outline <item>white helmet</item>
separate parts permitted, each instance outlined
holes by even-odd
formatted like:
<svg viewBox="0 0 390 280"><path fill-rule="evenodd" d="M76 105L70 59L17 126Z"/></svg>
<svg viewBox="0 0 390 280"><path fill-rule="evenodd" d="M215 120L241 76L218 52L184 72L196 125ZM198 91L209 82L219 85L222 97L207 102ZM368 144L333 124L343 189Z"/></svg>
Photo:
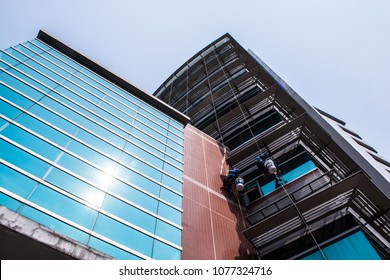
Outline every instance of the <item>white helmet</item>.
<svg viewBox="0 0 390 280"><path fill-rule="evenodd" d="M235 182L236 187L237 191L241 191L245 189L244 182L244 180L243 179L239 177L239 178L236 179Z"/></svg>

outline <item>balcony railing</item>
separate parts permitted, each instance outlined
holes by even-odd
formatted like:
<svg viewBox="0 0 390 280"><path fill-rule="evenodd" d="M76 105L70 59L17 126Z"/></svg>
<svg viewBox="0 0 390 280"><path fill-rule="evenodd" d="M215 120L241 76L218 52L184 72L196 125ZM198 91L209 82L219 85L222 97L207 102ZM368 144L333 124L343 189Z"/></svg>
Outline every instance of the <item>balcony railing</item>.
<svg viewBox="0 0 390 280"><path fill-rule="evenodd" d="M278 212L307 197L320 190L330 186L335 182L337 182L337 176L335 170L330 170L319 177L306 184L302 186L293 182L285 185L284 187L289 195L287 195L283 188L279 188L270 194L264 197L258 201L255 206L250 209L247 209L248 212L247 219L251 225L258 223L267 218Z"/></svg>

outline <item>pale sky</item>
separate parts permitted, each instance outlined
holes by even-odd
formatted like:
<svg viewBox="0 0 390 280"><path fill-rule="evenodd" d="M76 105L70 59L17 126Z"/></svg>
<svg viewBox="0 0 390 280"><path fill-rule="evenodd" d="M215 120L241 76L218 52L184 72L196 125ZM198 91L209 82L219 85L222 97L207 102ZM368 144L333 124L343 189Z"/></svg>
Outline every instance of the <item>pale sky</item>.
<svg viewBox="0 0 390 280"><path fill-rule="evenodd" d="M220 36L228 32L245 48L253 51L310 104L323 110L346 122L348 127L356 132L385 158L390 160L390 127L389 123L390 79L390 0L384 0L239 0L234 1L226 0L171 0L165 1L137 0L0 0L0 50L35 38L40 28L151 95L167 77L197 52Z"/></svg>

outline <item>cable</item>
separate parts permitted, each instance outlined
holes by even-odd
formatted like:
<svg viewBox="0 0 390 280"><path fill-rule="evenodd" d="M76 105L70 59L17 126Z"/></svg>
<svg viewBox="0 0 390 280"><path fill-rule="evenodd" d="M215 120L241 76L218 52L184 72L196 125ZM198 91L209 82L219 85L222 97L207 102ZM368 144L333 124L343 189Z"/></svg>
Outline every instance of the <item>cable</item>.
<svg viewBox="0 0 390 280"><path fill-rule="evenodd" d="M223 136L219 123L214 100L213 93L211 86L210 79L208 72L207 66L206 62L205 57L202 52L202 56L206 73L208 85L210 92L211 99L214 113L215 118L217 126L218 131L220 135L223 146L225 147ZM236 190L237 189L233 188L233 193L237 199L240 212L241 218L243 225L243 229L247 228L246 227L245 220L243 212L240 201L239 194ZM224 149L224 152L226 152L226 149Z"/></svg>
<svg viewBox="0 0 390 280"><path fill-rule="evenodd" d="M225 145L222 133L218 120L218 116L217 116L215 104L212 90L208 72L205 58L202 52L202 56L206 73L208 84L209 89L210 91L210 95L212 103L214 114L216 121L218 132L221 138L221 141L223 145Z"/></svg>
<svg viewBox="0 0 390 280"><path fill-rule="evenodd" d="M262 152L256 140L255 136L251 127L248 120L247 119L244 112L241 107L237 97L234 92L234 90L228 78L228 76L224 68L227 66L222 65L222 63L219 58L219 57L215 51L214 49L213 51L214 53L221 69L233 95L237 104L246 123L251 133L257 148L259 152ZM306 230L310 235L315 243L320 252L322 257L326 260L327 259L324 253L319 245L310 228L306 222L304 217L300 211L292 198L287 191L284 186L284 184L281 185L281 186L291 201L298 215L306 228Z"/></svg>

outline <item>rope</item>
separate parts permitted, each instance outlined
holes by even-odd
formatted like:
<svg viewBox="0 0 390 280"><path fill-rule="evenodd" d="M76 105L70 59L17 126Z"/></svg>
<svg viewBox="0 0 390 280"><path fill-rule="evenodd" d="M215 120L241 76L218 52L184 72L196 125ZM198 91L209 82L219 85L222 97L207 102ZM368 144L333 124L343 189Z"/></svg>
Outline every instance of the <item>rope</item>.
<svg viewBox="0 0 390 280"><path fill-rule="evenodd" d="M215 117L218 131L221 137L221 140L224 147L224 158L226 154L226 150L225 146L222 132L218 121L218 117L216 112L216 108L215 104L212 90L208 72L207 66L205 58L202 53L202 56L206 73L208 84L208 86L210 90L210 94ZM245 219L240 201L239 195L236 189L234 187L233 189L233 193L236 198L238 202L239 209L241 217L243 229L245 229L246 228ZM222 165L221 168L222 170Z"/></svg>
<svg viewBox="0 0 390 280"><path fill-rule="evenodd" d="M216 110L213 94L210 81L208 72L205 58L202 53L202 56L205 68L208 84L209 89L210 91L210 95L214 112L214 114L216 121L218 132L221 138L221 141L224 146L224 141L221 129L219 124L217 115Z"/></svg>
<svg viewBox="0 0 390 280"><path fill-rule="evenodd" d="M239 108L244 119L254 140L254 141L259 152L262 152L255 138L255 136L247 118L246 117L244 112L241 107L237 97L234 91L230 81L229 82L228 76L224 68L225 68L219 58L219 57L214 49L213 51L216 57L220 67L223 72L225 78L229 85L231 91ZM288 196L292 203L298 215L305 226L306 227L306 231L309 232L309 233L316 245L316 246L320 252L322 257L326 260L327 259L324 253L319 245L310 228L306 222L304 217L300 211L296 204L285 188L283 183L282 187L286 194ZM239 207L241 207L241 206L239 203ZM275 180L279 180L278 178Z"/></svg>

